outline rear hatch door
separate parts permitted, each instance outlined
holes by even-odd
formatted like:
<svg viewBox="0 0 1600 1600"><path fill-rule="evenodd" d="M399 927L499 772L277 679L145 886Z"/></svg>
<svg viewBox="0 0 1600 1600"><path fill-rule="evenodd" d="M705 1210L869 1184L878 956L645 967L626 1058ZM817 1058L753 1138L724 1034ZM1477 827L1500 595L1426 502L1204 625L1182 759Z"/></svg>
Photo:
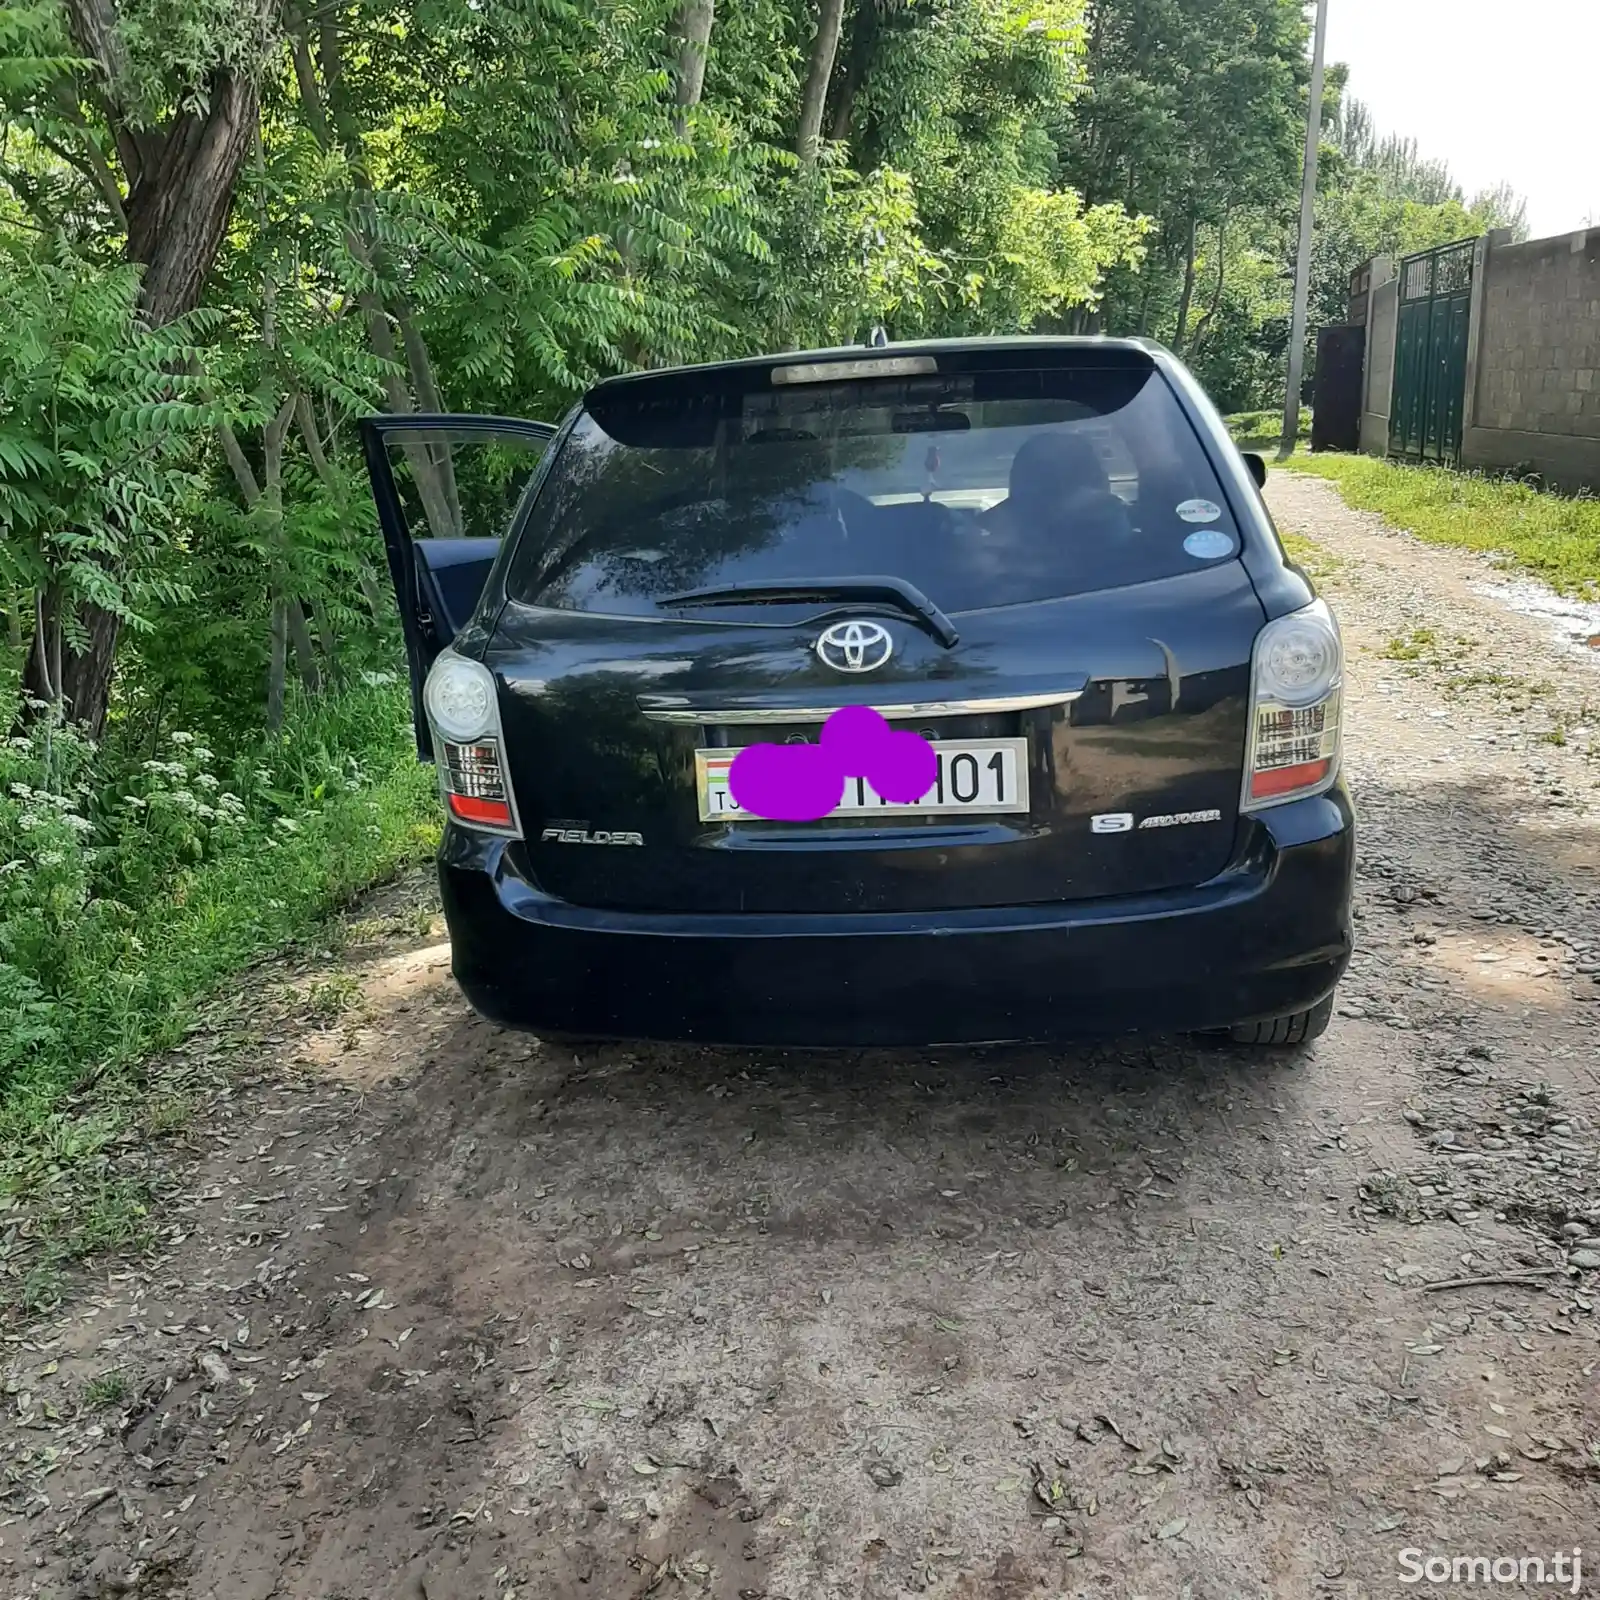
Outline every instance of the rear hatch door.
<svg viewBox="0 0 1600 1600"><path fill-rule="evenodd" d="M1040 344L860 360L844 375L826 363L756 364L617 380L593 391L547 467L505 567L503 602L483 659L498 677L506 750L526 839L514 848L530 878L575 903L648 911L898 911L1042 904L1199 884L1228 864L1237 827L1252 644L1265 616L1239 557L1241 536L1217 476L1164 375L1142 350ZM749 815L728 794L728 760L750 743L815 743L829 713L868 704L939 751L936 788L909 810L882 804L867 779L852 779L835 814L802 824Z"/></svg>

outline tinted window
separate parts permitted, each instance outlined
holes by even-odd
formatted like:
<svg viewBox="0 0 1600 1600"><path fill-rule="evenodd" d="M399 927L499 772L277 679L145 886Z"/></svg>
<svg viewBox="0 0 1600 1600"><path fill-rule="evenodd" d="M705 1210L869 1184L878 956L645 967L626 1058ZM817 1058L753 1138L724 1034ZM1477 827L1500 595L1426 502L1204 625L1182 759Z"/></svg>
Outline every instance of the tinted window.
<svg viewBox="0 0 1600 1600"><path fill-rule="evenodd" d="M889 574L907 580L948 611L1041 599L1172 576L1237 554L1238 536L1211 468L1164 378L1145 360L1136 365L997 371L825 385L775 386L761 369L743 384L704 394L647 382L597 392L552 466L508 575L511 594L528 603L595 611L656 614L681 591L739 583Z"/></svg>

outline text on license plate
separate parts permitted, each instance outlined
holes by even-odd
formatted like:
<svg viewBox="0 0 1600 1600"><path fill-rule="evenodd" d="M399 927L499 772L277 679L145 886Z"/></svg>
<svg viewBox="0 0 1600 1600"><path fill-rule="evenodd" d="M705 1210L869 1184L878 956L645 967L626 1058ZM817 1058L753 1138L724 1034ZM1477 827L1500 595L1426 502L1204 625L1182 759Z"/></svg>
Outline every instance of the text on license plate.
<svg viewBox="0 0 1600 1600"><path fill-rule="evenodd" d="M837 817L909 812L933 814L994 814L1027 812L1029 804L1027 742L1023 737L983 740L932 741L939 765L934 786L919 800L906 805L887 802L877 795L865 778L846 778L842 804L829 815ZM729 774L737 749L704 749L696 751L696 777L700 821L710 821L745 815L729 790Z"/></svg>

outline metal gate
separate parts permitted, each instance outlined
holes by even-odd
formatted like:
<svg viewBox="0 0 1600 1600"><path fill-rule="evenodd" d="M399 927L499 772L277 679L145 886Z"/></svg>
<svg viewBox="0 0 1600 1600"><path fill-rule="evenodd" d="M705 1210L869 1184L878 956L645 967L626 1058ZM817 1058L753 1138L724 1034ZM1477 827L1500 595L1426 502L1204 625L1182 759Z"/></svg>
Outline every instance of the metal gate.
<svg viewBox="0 0 1600 1600"><path fill-rule="evenodd" d="M1317 362L1314 382L1311 439L1311 451L1355 451L1359 449L1366 329L1360 323L1320 328L1317 337Z"/></svg>
<svg viewBox="0 0 1600 1600"><path fill-rule="evenodd" d="M1388 454L1408 461L1455 464L1460 455L1472 283L1476 240L1466 240L1401 260L1398 323Z"/></svg>

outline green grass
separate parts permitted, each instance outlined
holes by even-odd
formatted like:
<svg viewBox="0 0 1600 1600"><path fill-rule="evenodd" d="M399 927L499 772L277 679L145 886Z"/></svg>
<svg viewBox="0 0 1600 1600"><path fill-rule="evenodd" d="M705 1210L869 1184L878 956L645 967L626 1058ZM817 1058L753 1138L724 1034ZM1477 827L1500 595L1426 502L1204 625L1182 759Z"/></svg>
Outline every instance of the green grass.
<svg viewBox="0 0 1600 1600"><path fill-rule="evenodd" d="M1414 628L1404 635L1397 636L1389 641L1382 653L1388 659L1412 662L1430 660L1437 655L1439 646L1438 637L1434 630L1427 628Z"/></svg>
<svg viewBox="0 0 1600 1600"><path fill-rule="evenodd" d="M1600 498L1560 496L1517 481L1430 467L1405 466L1370 456L1298 453L1282 468L1332 480L1350 506L1375 512L1427 542L1500 555L1565 594L1588 599L1600 598Z"/></svg>
<svg viewBox="0 0 1600 1600"><path fill-rule="evenodd" d="M1342 564L1339 558L1311 539L1295 531L1279 529L1279 536L1289 558L1314 580L1321 580L1329 577L1338 571Z"/></svg>
<svg viewBox="0 0 1600 1600"><path fill-rule="evenodd" d="M82 1394L84 1406L92 1410L99 1410L118 1404L127 1397L129 1390L128 1380L123 1373L114 1369L90 1378L84 1383Z"/></svg>
<svg viewBox="0 0 1600 1600"><path fill-rule="evenodd" d="M83 916L54 943L64 952L37 1007L43 1025L24 1035L13 1017L12 1049L0 1083L0 1299L34 1311L50 1303L64 1261L140 1242L152 1228L149 1199L137 1177L122 1177L112 1155L182 1128L193 1104L181 1076L164 1077L159 1057L185 1038L204 1004L255 962L322 929L331 913L432 850L438 831L434 771L415 760L403 687L312 703L274 752L292 825L253 825L214 857L187 869L164 869L155 894L110 916ZM328 1018L350 1005L347 986L332 978L313 992L313 1010ZM7 1226L23 1220L27 1247L12 1251L5 1241ZM357 776L338 781L319 775L351 771L350 756L358 752Z"/></svg>
<svg viewBox="0 0 1600 1600"><path fill-rule="evenodd" d="M1234 441L1241 447L1263 452L1270 447L1275 450L1280 441L1282 430L1282 407L1275 410L1262 410L1230 414L1224 420ZM1312 420L1311 408L1303 406L1300 411L1297 438L1303 442L1309 442Z"/></svg>

